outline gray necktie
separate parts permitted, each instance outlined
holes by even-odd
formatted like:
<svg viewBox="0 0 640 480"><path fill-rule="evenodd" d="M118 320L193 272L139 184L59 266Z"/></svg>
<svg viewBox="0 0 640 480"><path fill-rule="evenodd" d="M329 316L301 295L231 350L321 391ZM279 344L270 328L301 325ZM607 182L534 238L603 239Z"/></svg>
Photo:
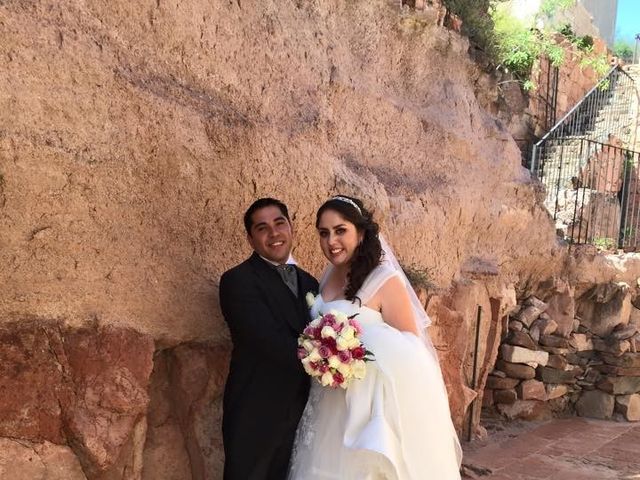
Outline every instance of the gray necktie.
<svg viewBox="0 0 640 480"><path fill-rule="evenodd" d="M280 275L283 281L296 297L298 296L298 286L297 275L296 270L294 266L289 264L277 265L276 269Z"/></svg>

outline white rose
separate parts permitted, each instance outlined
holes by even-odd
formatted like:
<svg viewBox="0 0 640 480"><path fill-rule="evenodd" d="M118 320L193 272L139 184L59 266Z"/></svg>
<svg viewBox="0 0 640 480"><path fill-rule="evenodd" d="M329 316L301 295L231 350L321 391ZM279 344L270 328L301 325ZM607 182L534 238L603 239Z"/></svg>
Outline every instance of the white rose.
<svg viewBox="0 0 640 480"><path fill-rule="evenodd" d="M331 327L327 325L328 326L323 327L321 331L321 337L324 338L336 338L336 334L335 330Z"/></svg>
<svg viewBox="0 0 640 480"><path fill-rule="evenodd" d="M364 377L366 373L366 364L363 360L358 360L352 363L352 373L355 378L360 379L364 378Z"/></svg>
<svg viewBox="0 0 640 480"><path fill-rule="evenodd" d="M355 335L355 331L353 327L349 325L348 325L344 327L340 333L340 336L344 338L346 340L351 340Z"/></svg>
<svg viewBox="0 0 640 480"><path fill-rule="evenodd" d="M341 337L338 337L336 341L336 346L339 351L347 350L349 347L349 341Z"/></svg>
<svg viewBox="0 0 640 480"><path fill-rule="evenodd" d="M303 367L306 373L311 376L316 376L319 374L311 368L309 358L305 358L301 360Z"/></svg>
<svg viewBox="0 0 640 480"><path fill-rule="evenodd" d="M317 362L321 360L322 358L320 354L319 353L317 348L313 348L313 349L306 358L309 359L310 362Z"/></svg>
<svg viewBox="0 0 640 480"><path fill-rule="evenodd" d="M333 375L329 372L327 372L323 374L321 378L321 384L324 386L329 386L333 384Z"/></svg>
<svg viewBox="0 0 640 480"><path fill-rule="evenodd" d="M343 325L348 324L348 318L345 314L341 312L337 312L335 315L335 317L338 323Z"/></svg>
<svg viewBox="0 0 640 480"><path fill-rule="evenodd" d="M330 368L335 368L337 369L342 363L337 355L333 355L328 358L328 363Z"/></svg>
<svg viewBox="0 0 640 480"><path fill-rule="evenodd" d="M312 351L314 348L314 347L313 343L309 340L307 339L302 342L302 347L308 352Z"/></svg>
<svg viewBox="0 0 640 480"><path fill-rule="evenodd" d="M357 347L361 345L361 343L359 339L354 337L347 342L349 350Z"/></svg>
<svg viewBox="0 0 640 480"><path fill-rule="evenodd" d="M352 367L348 364L342 363L335 368L346 378L350 376L352 372Z"/></svg>
<svg viewBox="0 0 640 480"><path fill-rule="evenodd" d="M306 296L305 297L308 307L312 307L314 305L316 298L312 292L307 292Z"/></svg>

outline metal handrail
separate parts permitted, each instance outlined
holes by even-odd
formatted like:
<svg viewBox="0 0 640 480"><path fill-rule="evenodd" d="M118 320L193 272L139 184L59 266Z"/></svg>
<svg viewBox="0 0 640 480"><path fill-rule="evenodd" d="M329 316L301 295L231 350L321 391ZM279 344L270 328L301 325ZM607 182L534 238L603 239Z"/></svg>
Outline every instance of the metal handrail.
<svg viewBox="0 0 640 480"><path fill-rule="evenodd" d="M585 106L589 109L595 110L591 112L579 112L582 114L587 113L586 117L595 119L601 107L594 105L589 105L588 102L600 102L604 98L599 98L600 92L605 90L603 87L609 84L607 88L611 90L610 95L615 92L616 81L619 77L614 77L614 73L624 75L631 85L635 87L635 80L617 64L609 69L607 73L595 86L591 88L581 100L575 105L537 142L533 145L532 150L530 171L535 174L539 167L538 162L539 158L538 151L543 144L553 137L558 138L566 137L564 130L567 126L576 129L577 125L572 125L573 122L580 121L580 117L571 118L572 116L577 115L581 107ZM633 132L634 142L638 119L636 119L636 127ZM637 88L633 88L637 99L638 95ZM593 140L599 140L596 138L590 138Z"/></svg>
<svg viewBox="0 0 640 480"><path fill-rule="evenodd" d="M631 82L635 83L632 77L618 65L614 65L599 82L586 93L584 97L561 118L536 144L537 147L548 138L552 134L564 123L566 119L584 103L586 103L591 95L609 80L611 75L614 71L618 70L629 78Z"/></svg>

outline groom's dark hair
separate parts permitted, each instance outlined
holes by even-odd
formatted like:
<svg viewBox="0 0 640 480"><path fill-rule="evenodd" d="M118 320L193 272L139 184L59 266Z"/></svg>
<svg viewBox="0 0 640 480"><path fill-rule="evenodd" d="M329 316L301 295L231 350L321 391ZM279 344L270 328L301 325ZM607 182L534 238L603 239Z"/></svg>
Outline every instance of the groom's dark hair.
<svg viewBox="0 0 640 480"><path fill-rule="evenodd" d="M288 221L291 222L288 212L287 206L282 202L273 198L267 197L265 198L261 198L252 203L247 210L244 215L244 224L247 234L251 236L251 228L253 224L252 216L256 211L269 206L273 206L277 207Z"/></svg>

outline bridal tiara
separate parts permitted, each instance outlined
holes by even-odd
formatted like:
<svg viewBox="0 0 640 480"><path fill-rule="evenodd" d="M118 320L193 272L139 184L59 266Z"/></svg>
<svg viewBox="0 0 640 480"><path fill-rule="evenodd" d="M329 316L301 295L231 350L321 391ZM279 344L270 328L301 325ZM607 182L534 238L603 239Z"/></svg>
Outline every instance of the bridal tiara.
<svg viewBox="0 0 640 480"><path fill-rule="evenodd" d="M341 196L335 196L331 198L333 199L331 200L336 200L341 201L347 203L351 205L358 211L360 215L362 215L362 211L360 207L352 200L348 198Z"/></svg>

